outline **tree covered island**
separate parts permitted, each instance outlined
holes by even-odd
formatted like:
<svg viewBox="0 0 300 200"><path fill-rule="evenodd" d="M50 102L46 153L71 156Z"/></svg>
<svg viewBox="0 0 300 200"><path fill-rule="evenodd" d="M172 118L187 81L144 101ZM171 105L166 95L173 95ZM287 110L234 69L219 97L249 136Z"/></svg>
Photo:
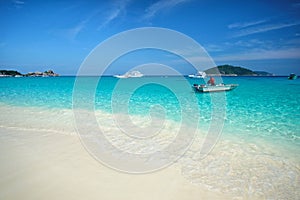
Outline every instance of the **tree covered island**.
<svg viewBox="0 0 300 200"><path fill-rule="evenodd" d="M204 71L207 75L213 76L215 75L220 76L273 76L275 75L268 72L262 71L253 71L249 69L244 68L239 66L225 65L222 65L208 69Z"/></svg>

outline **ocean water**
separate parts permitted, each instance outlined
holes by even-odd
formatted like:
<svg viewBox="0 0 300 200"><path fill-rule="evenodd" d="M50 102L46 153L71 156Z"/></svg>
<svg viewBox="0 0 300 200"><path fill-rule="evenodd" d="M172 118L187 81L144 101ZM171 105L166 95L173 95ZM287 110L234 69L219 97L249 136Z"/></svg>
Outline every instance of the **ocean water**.
<svg viewBox="0 0 300 200"><path fill-rule="evenodd" d="M205 185L208 189L229 193L237 198L295 199L300 198L300 158L299 154L300 146L300 79L291 81L284 77L225 77L218 82L240 84L234 91L208 94L195 93L191 87L193 83L204 84L202 79L188 79L181 77L146 77L134 79L118 79L111 77L102 77L98 84L98 77L68 77L26 77L22 78L0 78L0 126L21 129L41 129L47 131L55 131L62 134L71 134L75 132L72 110L74 107L87 110L95 109L98 121L106 132L108 137L111 142L119 145L123 151L145 153L167 145L178 130L178 124L183 124L188 127L196 124L198 131L193 144L187 152L178 162L181 167L182 175L195 185ZM146 144L139 144L135 142L127 143L117 133L117 127L112 126L111 114L124 115L129 114L131 121L140 126L149 127L152 118L165 120L165 128L160 137ZM221 134L212 151L204 158L199 155L203 139L212 125L216 115L220 117ZM80 123L89 123L88 120Z"/></svg>

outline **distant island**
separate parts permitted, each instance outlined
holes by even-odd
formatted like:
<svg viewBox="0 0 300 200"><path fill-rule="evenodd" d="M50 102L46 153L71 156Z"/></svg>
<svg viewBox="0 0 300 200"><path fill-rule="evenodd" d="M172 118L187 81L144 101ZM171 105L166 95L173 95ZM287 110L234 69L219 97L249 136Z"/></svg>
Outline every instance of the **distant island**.
<svg viewBox="0 0 300 200"><path fill-rule="evenodd" d="M238 66L234 66L226 64L227 65L221 65L208 69L204 71L207 76L276 76L273 74L268 72L262 71L253 71L249 69L242 67ZM26 74L23 74L17 71L13 70L0 70L0 77L55 77L60 75L56 73L52 70L48 70L43 72L36 71L38 72L30 72Z"/></svg>
<svg viewBox="0 0 300 200"><path fill-rule="evenodd" d="M244 68L239 66L225 65L222 65L208 69L204 71L208 76L215 76L213 75L222 76L274 76L274 74L268 72L262 71L253 71L249 69Z"/></svg>
<svg viewBox="0 0 300 200"><path fill-rule="evenodd" d="M20 72L13 70L0 70L0 77L55 77L60 75L56 73L55 74L53 70L49 70L44 72L38 72L40 71L34 72L30 72L26 74L21 74Z"/></svg>

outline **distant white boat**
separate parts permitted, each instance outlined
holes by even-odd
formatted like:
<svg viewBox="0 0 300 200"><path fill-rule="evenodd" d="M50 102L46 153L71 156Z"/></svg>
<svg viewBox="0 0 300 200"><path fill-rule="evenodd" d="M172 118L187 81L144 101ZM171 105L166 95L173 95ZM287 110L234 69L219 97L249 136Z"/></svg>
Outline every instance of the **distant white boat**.
<svg viewBox="0 0 300 200"><path fill-rule="evenodd" d="M145 76L140 72L138 71L130 71L128 72L123 75L115 75L112 77L121 78L137 78Z"/></svg>
<svg viewBox="0 0 300 200"><path fill-rule="evenodd" d="M118 78L129 78L124 75L113 75L113 77Z"/></svg>
<svg viewBox="0 0 300 200"><path fill-rule="evenodd" d="M199 71L197 72L199 73L195 74L188 75L189 78L205 78L206 77L206 73L204 72Z"/></svg>

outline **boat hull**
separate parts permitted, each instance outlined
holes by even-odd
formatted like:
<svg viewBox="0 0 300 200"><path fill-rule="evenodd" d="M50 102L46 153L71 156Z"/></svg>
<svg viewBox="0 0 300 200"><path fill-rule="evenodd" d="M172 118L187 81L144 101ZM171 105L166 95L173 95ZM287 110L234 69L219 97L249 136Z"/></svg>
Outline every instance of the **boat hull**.
<svg viewBox="0 0 300 200"><path fill-rule="evenodd" d="M218 92L229 91L234 89L239 85L235 84L227 84L213 85L215 86L209 85L202 85L194 84L193 87L195 90L195 91L204 93L209 92Z"/></svg>

